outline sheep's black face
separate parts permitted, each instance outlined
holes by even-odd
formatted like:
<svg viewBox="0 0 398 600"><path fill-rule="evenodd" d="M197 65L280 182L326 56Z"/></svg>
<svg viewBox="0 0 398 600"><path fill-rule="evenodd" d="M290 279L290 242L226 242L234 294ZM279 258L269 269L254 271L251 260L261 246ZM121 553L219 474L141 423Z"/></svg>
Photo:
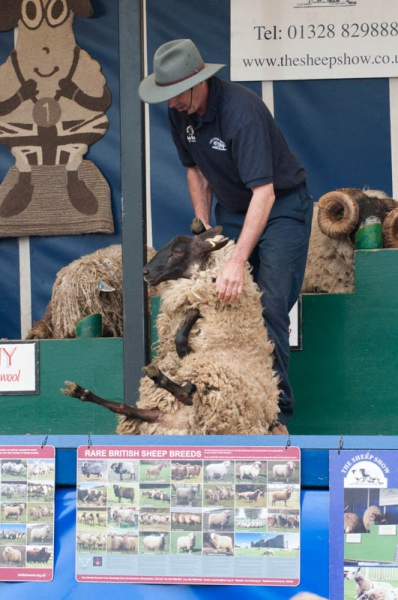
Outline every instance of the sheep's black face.
<svg viewBox="0 0 398 600"><path fill-rule="evenodd" d="M225 246L228 242L228 238L221 236L222 228L218 226L207 230L201 234L194 236L189 236L181 235L174 238L156 254L154 258L144 267L143 272L145 281L151 286L155 286L162 282L183 278L190 279L196 268L203 268L208 258L209 254Z"/></svg>
<svg viewBox="0 0 398 600"><path fill-rule="evenodd" d="M178 236L161 249L155 256L144 268L143 273L145 281L151 286L155 286L162 282L182 278L190 278L194 264L191 248L191 238L188 236Z"/></svg>

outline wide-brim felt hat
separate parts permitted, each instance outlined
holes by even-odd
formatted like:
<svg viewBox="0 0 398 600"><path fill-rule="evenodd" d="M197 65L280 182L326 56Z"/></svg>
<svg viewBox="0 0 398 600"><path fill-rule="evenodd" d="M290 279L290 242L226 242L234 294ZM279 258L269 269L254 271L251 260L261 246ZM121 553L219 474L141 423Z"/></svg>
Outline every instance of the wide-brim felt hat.
<svg viewBox="0 0 398 600"><path fill-rule="evenodd" d="M226 64L205 63L194 43L189 39L180 39L168 42L158 48L154 56L153 73L140 82L138 91L139 97L146 103L153 104L167 101L190 89L209 78L222 68Z"/></svg>

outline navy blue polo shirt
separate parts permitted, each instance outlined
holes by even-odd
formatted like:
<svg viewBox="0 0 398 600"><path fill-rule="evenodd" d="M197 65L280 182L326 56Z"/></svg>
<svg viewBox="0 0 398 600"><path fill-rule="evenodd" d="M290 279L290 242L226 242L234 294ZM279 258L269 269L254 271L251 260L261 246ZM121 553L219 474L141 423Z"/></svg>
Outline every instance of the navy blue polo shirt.
<svg viewBox="0 0 398 600"><path fill-rule="evenodd" d="M201 116L194 114L182 119L176 108L168 109L171 132L182 164L186 167L198 166L210 184L216 198L224 207L233 212L246 212L252 196L251 187L273 183L276 197L296 188L306 181L306 172L296 156L289 148L286 141L267 107L259 96L242 85L225 81L213 76L208 80L210 88L209 99L205 114Z"/></svg>

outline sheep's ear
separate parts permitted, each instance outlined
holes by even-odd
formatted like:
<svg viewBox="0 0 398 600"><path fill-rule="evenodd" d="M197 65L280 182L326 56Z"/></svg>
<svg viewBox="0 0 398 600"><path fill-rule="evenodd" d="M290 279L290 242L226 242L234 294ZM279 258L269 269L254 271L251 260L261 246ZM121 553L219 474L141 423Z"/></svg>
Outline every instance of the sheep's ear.
<svg viewBox="0 0 398 600"><path fill-rule="evenodd" d="M218 236L222 234L222 226L214 226L209 229L202 232L198 237L199 237L203 240L204 240Z"/></svg>
<svg viewBox="0 0 398 600"><path fill-rule="evenodd" d="M210 228L201 234L195 236L194 241L198 248L200 253L204 254L218 250L224 247L228 242L229 238L222 236L222 227L220 226Z"/></svg>

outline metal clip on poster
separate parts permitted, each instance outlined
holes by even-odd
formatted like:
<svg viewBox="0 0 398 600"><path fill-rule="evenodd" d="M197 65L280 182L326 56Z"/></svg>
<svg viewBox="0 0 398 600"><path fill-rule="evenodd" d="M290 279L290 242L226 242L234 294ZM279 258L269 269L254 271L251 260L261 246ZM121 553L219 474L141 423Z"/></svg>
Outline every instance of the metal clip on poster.
<svg viewBox="0 0 398 600"><path fill-rule="evenodd" d="M341 434L339 441L338 450L338 454L340 454L340 452L343 446L343 437Z"/></svg>
<svg viewBox="0 0 398 600"><path fill-rule="evenodd" d="M88 435L87 444L88 449L89 448L90 448L92 444L91 438L89 433Z"/></svg>
<svg viewBox="0 0 398 600"><path fill-rule="evenodd" d="M48 437L48 433L43 439L41 444L41 448L42 450L45 445L46 445Z"/></svg>
<svg viewBox="0 0 398 600"><path fill-rule="evenodd" d="M286 451L291 444L290 434L288 434L287 440L286 442L285 449Z"/></svg>

